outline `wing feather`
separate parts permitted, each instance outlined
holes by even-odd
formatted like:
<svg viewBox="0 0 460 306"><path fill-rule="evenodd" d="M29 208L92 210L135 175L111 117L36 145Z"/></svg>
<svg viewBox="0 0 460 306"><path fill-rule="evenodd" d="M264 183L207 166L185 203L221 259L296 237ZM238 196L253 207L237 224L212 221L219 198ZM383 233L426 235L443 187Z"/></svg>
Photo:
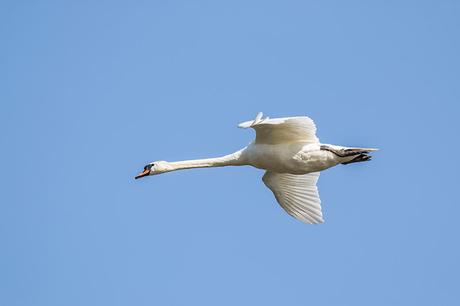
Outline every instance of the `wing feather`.
<svg viewBox="0 0 460 306"><path fill-rule="evenodd" d="M272 119L266 118L262 118L262 113L259 113L254 120L241 123L238 127L245 128L254 128L256 132L256 137L255 144L275 144L300 142L313 143L318 143L319 141L316 135L316 126L313 120L306 116L295 117L277 118Z"/></svg>
<svg viewBox="0 0 460 306"><path fill-rule="evenodd" d="M280 206L290 215L299 220L307 223L316 224L324 222L321 209L321 202L316 184L319 177L319 172L317 172L301 175L297 175L285 173L279 173L267 171L262 179L265 184L273 193Z"/></svg>

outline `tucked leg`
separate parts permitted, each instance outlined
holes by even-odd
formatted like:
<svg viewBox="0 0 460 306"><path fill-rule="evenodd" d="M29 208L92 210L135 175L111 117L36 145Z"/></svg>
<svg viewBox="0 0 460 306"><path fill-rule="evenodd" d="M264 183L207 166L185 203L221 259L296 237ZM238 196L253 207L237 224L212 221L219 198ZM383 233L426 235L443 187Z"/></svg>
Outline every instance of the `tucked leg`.
<svg viewBox="0 0 460 306"><path fill-rule="evenodd" d="M320 149L323 150L325 150L331 152L340 157L346 157L360 154L361 153L354 149L339 149L333 148L329 146L325 145L321 145Z"/></svg>
<svg viewBox="0 0 460 306"><path fill-rule="evenodd" d="M344 165L346 165L352 163L358 162L362 162L371 160L371 156L370 156L366 154L362 153L363 154L360 154L350 161L346 162L341 163Z"/></svg>

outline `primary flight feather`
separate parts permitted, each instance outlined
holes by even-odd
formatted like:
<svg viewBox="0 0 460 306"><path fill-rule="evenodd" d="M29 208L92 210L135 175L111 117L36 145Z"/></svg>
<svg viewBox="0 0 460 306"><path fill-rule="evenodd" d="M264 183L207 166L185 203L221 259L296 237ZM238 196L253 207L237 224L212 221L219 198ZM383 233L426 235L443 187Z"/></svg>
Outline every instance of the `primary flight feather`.
<svg viewBox="0 0 460 306"><path fill-rule="evenodd" d="M366 161L372 159L367 153L378 150L370 148L354 148L320 143L316 135L316 126L312 119L305 116L270 119L259 113L254 120L244 122L238 125L242 128L253 128L256 132L256 138L250 145L234 153L222 157L174 162L158 161L147 164L142 172L135 177L137 179L143 177L177 170L195 168L249 165L266 171L262 179L264 183L273 193L280 206L291 216L306 223L315 224L324 222L318 190L316 184L321 171L340 164L347 164Z"/></svg>

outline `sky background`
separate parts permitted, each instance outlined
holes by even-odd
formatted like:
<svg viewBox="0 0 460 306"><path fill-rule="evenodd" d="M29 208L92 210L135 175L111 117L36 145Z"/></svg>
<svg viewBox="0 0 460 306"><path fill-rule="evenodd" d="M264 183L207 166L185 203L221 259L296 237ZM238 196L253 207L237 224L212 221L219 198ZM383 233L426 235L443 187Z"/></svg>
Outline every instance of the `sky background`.
<svg viewBox="0 0 460 306"><path fill-rule="evenodd" d="M0 145L1 149L0 238L0 304L10 306L147 305L460 305L460 222L458 145L460 88L460 1L2 1L0 5ZM318 183L326 222L317 226L303 224L287 215L277 204L271 192L261 182L262 171L248 167L189 170L134 181L134 177L147 162L219 156L235 151L253 141L254 132L235 128L239 122L252 119L260 111L271 117L308 115L317 122L319 138L325 143L380 148L372 162L340 166L323 172Z"/></svg>

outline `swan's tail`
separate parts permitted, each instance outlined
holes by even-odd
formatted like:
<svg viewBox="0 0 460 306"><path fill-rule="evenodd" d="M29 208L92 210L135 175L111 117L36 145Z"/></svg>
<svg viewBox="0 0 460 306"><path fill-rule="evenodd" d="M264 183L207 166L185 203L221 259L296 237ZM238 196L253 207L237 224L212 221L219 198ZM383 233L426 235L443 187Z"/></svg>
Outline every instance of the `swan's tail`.
<svg viewBox="0 0 460 306"><path fill-rule="evenodd" d="M380 149L372 148L356 148L343 147L342 151L340 152L346 156L351 156L363 153L365 154L368 153L377 151Z"/></svg>
<svg viewBox="0 0 460 306"><path fill-rule="evenodd" d="M330 145L321 145L321 150L326 150L331 152L335 154L340 157L344 158L348 157L352 157L352 159L349 159L341 164L345 164L344 165L357 162L369 161L372 157L367 153L373 152L378 150L379 149L371 148L358 148L342 147Z"/></svg>

